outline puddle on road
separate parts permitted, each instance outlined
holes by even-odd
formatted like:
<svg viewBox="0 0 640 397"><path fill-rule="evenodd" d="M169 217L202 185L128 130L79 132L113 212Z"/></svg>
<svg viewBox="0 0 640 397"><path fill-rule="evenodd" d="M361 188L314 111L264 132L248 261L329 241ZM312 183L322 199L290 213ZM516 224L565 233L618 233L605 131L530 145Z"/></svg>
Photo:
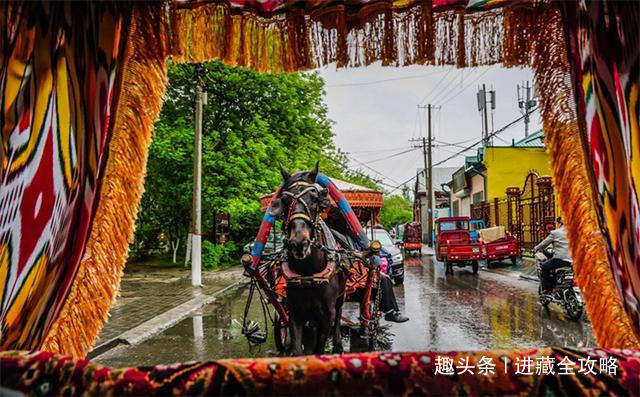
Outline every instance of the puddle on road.
<svg viewBox="0 0 640 397"><path fill-rule="evenodd" d="M486 272L476 275L463 269L456 270L454 275L444 275L444 267L426 260L422 265L414 264L407 266L404 285L394 287L399 305L411 319L408 323L392 325L392 351L432 351L499 349L553 346L568 346L585 347L596 346L589 321L571 322L565 318L560 308L543 309L537 302L537 284ZM265 357L277 355L271 323L267 318L267 328L257 295L252 304L249 318L260 323L260 329L268 332L268 340L260 345L250 347L241 331L242 316L248 293L246 288L204 307L202 312L183 321L138 345L106 353L94 361L113 367L169 363L237 357ZM344 339L346 351L364 351L367 343L355 337ZM353 321L358 317L358 304L348 302L343 313Z"/></svg>

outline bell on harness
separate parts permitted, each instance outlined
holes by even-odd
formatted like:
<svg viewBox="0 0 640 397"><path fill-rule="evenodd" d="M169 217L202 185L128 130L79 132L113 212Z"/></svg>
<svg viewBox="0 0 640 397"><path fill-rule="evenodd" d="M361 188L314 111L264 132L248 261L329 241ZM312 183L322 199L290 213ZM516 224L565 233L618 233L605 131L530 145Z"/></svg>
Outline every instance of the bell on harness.
<svg viewBox="0 0 640 397"><path fill-rule="evenodd" d="M250 343L259 344L266 342L267 338L266 334L260 330L259 323L251 320L245 323L242 332Z"/></svg>

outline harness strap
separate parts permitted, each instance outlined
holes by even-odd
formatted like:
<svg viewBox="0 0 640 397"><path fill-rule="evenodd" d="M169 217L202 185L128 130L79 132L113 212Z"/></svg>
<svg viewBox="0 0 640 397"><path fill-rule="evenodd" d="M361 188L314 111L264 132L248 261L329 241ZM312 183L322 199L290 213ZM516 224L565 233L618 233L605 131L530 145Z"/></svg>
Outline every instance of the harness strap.
<svg viewBox="0 0 640 397"><path fill-rule="evenodd" d="M302 276L291 269L288 262L283 262L282 267L283 275L287 283L298 284L317 284L328 283L330 278L332 277L336 270L335 262L329 261L327 265L321 272L315 273L311 276Z"/></svg>
<svg viewBox="0 0 640 397"><path fill-rule="evenodd" d="M304 213L295 213L289 217L289 221L291 221L295 219L302 219L309 222L313 224L313 222L309 216Z"/></svg>

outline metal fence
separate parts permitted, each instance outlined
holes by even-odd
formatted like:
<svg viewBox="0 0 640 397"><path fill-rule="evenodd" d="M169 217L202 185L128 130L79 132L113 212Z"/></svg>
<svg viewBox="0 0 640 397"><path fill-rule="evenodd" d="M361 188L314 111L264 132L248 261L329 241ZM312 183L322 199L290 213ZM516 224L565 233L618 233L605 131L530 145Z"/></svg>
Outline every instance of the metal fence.
<svg viewBox="0 0 640 397"><path fill-rule="evenodd" d="M522 190L518 187L511 187L506 190L506 197L496 198L490 203L485 201L471 206L471 217L475 219L483 219L487 226L501 225L519 240L521 246L527 255L532 255L534 247L545 238L549 230L554 228L556 215L555 206L555 198L552 185L551 176L541 176L532 172L527 175Z"/></svg>

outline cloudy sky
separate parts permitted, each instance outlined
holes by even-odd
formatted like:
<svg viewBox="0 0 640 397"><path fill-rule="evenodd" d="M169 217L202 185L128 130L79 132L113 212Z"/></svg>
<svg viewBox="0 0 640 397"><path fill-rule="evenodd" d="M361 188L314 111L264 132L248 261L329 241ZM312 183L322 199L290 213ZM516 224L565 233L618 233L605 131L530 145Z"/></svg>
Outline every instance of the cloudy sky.
<svg viewBox="0 0 640 397"><path fill-rule="evenodd" d="M451 67L417 66L398 68L385 68L378 65L354 69L336 69L334 64L318 70L326 83L326 101L329 111L329 116L335 123L336 145L349 154L351 167L381 179L387 185L396 186L411 178L423 164L422 150L412 150L410 139L426 136L426 111L420 110L416 106L429 104L440 106L440 110L432 110L432 134L438 146L444 143L461 143L465 147L481 139L481 116L477 109L476 93L482 84L496 91L496 109L493 115L493 125L496 130L522 116L517 105L517 84L533 79L532 70L497 66L462 69ZM505 145L524 136L524 122L521 121L494 138L494 145ZM455 146L434 147L434 164L463 149ZM530 132L539 129L541 125L540 114L536 112L531 117ZM446 162L441 166L462 166L464 156L458 156ZM492 131L490 113L488 131Z"/></svg>

